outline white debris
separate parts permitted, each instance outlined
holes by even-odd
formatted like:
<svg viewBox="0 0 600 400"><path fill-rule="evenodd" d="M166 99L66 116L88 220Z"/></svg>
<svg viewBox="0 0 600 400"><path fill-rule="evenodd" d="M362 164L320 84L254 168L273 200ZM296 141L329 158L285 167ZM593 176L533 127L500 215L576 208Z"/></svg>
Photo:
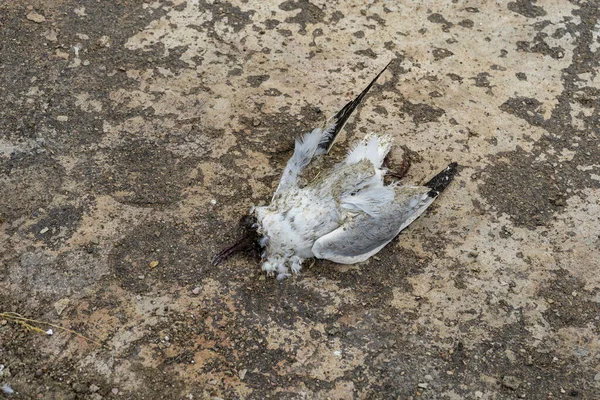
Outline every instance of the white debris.
<svg viewBox="0 0 600 400"><path fill-rule="evenodd" d="M15 393L14 391L8 383L6 383L0 388L5 395L11 395Z"/></svg>
<svg viewBox="0 0 600 400"><path fill-rule="evenodd" d="M85 11L85 7L83 6L79 8L76 8L73 10L76 15L82 17L87 15Z"/></svg>
<svg viewBox="0 0 600 400"><path fill-rule="evenodd" d="M45 333L50 336L54 335L53 334L53 330L52 329L48 329Z"/></svg>

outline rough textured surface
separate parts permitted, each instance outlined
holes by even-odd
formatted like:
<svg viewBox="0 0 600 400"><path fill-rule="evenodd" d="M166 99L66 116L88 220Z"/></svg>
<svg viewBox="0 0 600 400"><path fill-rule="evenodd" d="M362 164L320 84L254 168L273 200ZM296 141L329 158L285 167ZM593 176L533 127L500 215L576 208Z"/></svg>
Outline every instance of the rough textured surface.
<svg viewBox="0 0 600 400"><path fill-rule="evenodd" d="M76 1L55 0L22 2L11 0L0 3L0 309L59 324L106 344L106 349L56 329L53 336L34 334L0 317L0 384L8 383L24 398L65 399L129 398L134 399L299 399L499 399L600 398L600 273L600 163L600 8L597 1L306 1ZM296 278L280 282L264 278L251 258L238 257L217 268L209 265L210 256L234 239L237 220L251 205L267 202L297 136L321 123L355 95L390 59L394 62L346 128L333 156L342 154L345 143L370 131L390 132L397 142L392 155L398 161L406 151L414 162L408 179L421 182L453 160L463 166L459 177L430 211L373 259L351 267L317 261Z"/></svg>

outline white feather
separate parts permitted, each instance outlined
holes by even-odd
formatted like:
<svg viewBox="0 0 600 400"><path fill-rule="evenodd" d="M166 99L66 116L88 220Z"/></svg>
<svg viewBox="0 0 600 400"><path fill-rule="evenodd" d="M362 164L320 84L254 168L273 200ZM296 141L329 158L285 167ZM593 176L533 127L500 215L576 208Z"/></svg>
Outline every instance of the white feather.
<svg viewBox="0 0 600 400"><path fill-rule="evenodd" d="M361 211L372 216L380 213L381 209L393 202L395 197L394 186L387 186L383 187L372 187L364 189L354 195L346 196L341 199L341 206L347 210L356 212Z"/></svg>
<svg viewBox="0 0 600 400"><path fill-rule="evenodd" d="M383 135L379 136L375 134L368 134L364 139L354 146L345 159L346 164L354 164L365 158L369 160L376 169L380 168L386 156L391 149L392 141L391 137L387 135Z"/></svg>
<svg viewBox="0 0 600 400"><path fill-rule="evenodd" d="M323 131L319 128L317 128L300 138L296 139L295 144L294 152L287 164L284 170L278 187L275 193L275 195L281 192L297 186L298 175L311 161L319 145L323 139Z"/></svg>

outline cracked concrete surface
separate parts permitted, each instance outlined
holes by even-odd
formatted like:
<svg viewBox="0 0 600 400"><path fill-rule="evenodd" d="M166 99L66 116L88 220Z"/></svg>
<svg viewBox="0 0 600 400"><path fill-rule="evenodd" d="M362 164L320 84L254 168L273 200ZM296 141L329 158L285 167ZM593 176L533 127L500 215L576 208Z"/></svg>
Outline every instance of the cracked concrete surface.
<svg viewBox="0 0 600 400"><path fill-rule="evenodd" d="M0 317L0 384L9 383L21 398L64 399L264 399L501 399L600 398L600 119L600 4L596 1L310 1L68 1L62 0L19 2L7 0L0 5L0 310L59 324L105 344L104 348L62 331L43 337ZM394 160L407 153L414 162L407 180L421 182L453 160L462 165L460 175L431 209L370 261L349 267L319 260L283 284L264 277L252 259L237 256L218 268L208 264L212 254L235 239L237 220L251 205L268 202L297 136L319 125L361 90L390 59L390 67L346 127L332 156L339 157L348 143L372 130L395 136Z"/></svg>

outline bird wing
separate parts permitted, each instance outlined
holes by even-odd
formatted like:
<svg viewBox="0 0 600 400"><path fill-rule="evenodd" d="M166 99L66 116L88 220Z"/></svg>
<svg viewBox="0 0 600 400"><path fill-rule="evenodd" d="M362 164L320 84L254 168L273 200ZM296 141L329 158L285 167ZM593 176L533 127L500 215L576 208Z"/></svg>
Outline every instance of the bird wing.
<svg viewBox="0 0 600 400"><path fill-rule="evenodd" d="M425 211L436 197L430 196L431 189L427 187L415 186L388 187L395 191L395 198L390 202L386 204L382 202L370 202L363 198L356 202L356 207L345 206L349 209L362 210L354 213L349 213L347 220L340 227L317 240L312 247L312 251L315 257L343 264L351 264L364 261L378 252ZM369 209L364 209L364 203L369 204Z"/></svg>
<svg viewBox="0 0 600 400"><path fill-rule="evenodd" d="M348 211L348 218L339 228L321 237L313 244L312 251L315 257L324 259L343 264L351 264L364 261L379 251L426 210L443 190L451 183L457 172L458 167L457 163L453 162L435 176L423 186L392 186L368 188L359 192L354 196L346 196L341 199L341 206ZM394 196L389 196L392 189Z"/></svg>
<svg viewBox="0 0 600 400"><path fill-rule="evenodd" d="M281 177L279 185L274 195L274 199L278 194L296 186L300 172L308 165L314 156L328 153L335 141L339 133L346 123L352 112L356 109L372 86L387 68L391 62L385 66L385 67L356 98L348 103L330 119L328 127L324 130L318 128L296 140L295 144L294 153L288 162Z"/></svg>
<svg viewBox="0 0 600 400"><path fill-rule="evenodd" d="M319 150L317 154L328 153L333 145L339 133L342 129L353 112L362 101L365 96L377 80L383 73L391 63L390 61L383 69L355 99L349 102L330 119L330 123L326 129L323 132L325 140L322 141L319 145Z"/></svg>

